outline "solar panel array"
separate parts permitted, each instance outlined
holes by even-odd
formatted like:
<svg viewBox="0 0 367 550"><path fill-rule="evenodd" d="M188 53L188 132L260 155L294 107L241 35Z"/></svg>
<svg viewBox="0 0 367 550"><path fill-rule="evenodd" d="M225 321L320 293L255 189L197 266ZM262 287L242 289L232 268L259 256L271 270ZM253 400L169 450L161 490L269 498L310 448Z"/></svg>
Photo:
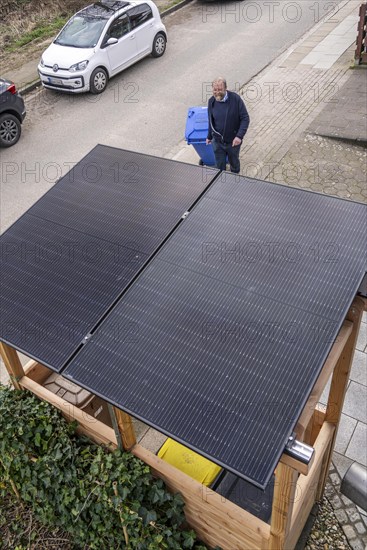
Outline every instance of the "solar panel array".
<svg viewBox="0 0 367 550"><path fill-rule="evenodd" d="M136 275L144 264L179 222L181 218L214 178L218 171L109 147L98 145L55 185L11 227L1 237L1 267L0 284L1 318L0 339L59 372L84 339Z"/></svg>
<svg viewBox="0 0 367 550"><path fill-rule="evenodd" d="M210 188L118 302L90 339L63 372L67 377L220 464L230 471L262 488L266 486L290 436L366 270L365 238L366 207L360 204L223 173Z"/></svg>
<svg viewBox="0 0 367 550"><path fill-rule="evenodd" d="M266 487L310 393L348 309L366 271L366 205L224 173L214 181L218 171L98 145L1 237L1 320L0 339L195 450L260 488ZM189 209L191 213L182 221L183 214Z"/></svg>

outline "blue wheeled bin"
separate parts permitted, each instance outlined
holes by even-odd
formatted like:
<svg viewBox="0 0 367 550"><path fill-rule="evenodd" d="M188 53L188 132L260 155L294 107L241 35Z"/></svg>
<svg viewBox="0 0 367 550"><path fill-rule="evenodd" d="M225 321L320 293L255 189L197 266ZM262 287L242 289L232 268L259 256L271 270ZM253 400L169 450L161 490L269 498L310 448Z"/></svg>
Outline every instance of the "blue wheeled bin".
<svg viewBox="0 0 367 550"><path fill-rule="evenodd" d="M199 163L209 166L215 166L215 159L212 144L206 145L206 140L208 132L209 123L208 118L207 107L198 107L190 107L188 110L185 133L185 138L188 144L191 144L199 155L200 159Z"/></svg>

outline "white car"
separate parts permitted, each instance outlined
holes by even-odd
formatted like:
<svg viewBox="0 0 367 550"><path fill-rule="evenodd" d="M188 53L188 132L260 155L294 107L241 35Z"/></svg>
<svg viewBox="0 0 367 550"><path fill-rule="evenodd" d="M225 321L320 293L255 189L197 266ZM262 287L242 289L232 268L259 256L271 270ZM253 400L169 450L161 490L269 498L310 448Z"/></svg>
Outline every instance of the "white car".
<svg viewBox="0 0 367 550"><path fill-rule="evenodd" d="M101 0L77 12L66 24L53 42L44 52L38 66L38 70L43 86L52 89L79 93L89 91L97 95L104 91L110 78L147 55L158 57L162 56L166 50L167 35L157 7L151 0L137 0L132 2L120 0Z"/></svg>

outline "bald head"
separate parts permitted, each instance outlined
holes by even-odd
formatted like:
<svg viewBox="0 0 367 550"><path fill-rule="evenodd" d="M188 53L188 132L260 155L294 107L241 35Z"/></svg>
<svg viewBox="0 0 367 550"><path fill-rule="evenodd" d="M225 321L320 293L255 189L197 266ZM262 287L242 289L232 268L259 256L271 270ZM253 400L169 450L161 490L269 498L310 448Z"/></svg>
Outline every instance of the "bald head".
<svg viewBox="0 0 367 550"><path fill-rule="evenodd" d="M212 85L213 87L216 84L221 84L221 82L224 86L226 90L227 88L227 83L225 78L221 77L218 77L213 80Z"/></svg>

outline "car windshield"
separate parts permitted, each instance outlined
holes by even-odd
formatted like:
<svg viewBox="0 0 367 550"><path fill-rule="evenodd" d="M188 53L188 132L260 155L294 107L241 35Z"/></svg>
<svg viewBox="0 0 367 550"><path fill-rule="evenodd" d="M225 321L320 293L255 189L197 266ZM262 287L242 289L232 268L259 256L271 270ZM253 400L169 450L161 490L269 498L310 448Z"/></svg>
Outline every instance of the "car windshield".
<svg viewBox="0 0 367 550"><path fill-rule="evenodd" d="M95 47L108 20L105 18L80 14L73 17L62 30L54 42L56 44L64 46L69 46L81 48L91 48Z"/></svg>
<svg viewBox="0 0 367 550"><path fill-rule="evenodd" d="M10 83L6 81L5 80L0 78L0 93L1 93L7 89Z"/></svg>

